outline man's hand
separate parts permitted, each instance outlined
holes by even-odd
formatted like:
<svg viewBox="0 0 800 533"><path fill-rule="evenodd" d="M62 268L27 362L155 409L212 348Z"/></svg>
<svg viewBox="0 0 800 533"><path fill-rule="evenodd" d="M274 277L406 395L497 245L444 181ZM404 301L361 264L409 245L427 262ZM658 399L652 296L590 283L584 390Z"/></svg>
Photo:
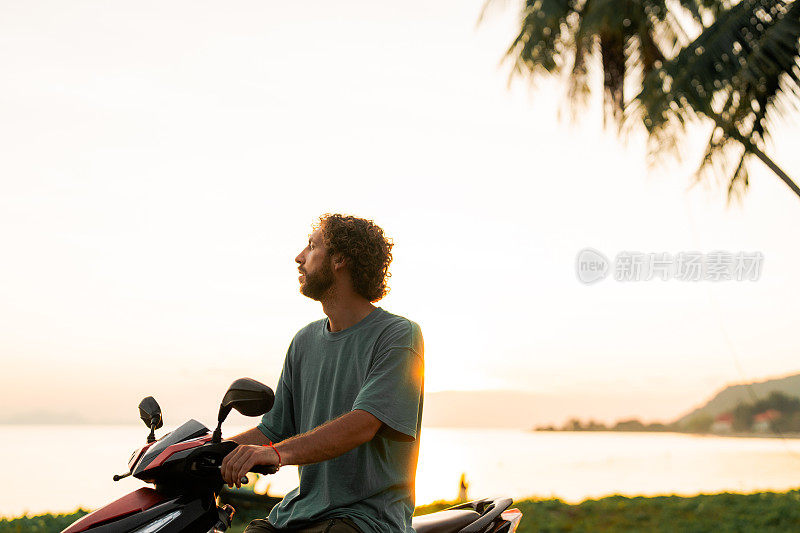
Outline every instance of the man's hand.
<svg viewBox="0 0 800 533"><path fill-rule="evenodd" d="M271 447L254 445L240 445L224 458L221 467L221 473L224 480L230 487L236 486L238 489L241 485L241 480L255 465L261 465L278 466L278 458L275 452Z"/></svg>

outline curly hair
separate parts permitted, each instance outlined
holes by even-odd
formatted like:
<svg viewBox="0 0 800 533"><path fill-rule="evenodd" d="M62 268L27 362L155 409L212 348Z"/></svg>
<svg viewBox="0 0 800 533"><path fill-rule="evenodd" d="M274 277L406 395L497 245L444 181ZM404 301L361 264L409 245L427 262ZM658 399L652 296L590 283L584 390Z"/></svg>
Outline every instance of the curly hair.
<svg viewBox="0 0 800 533"><path fill-rule="evenodd" d="M314 225L314 229L321 229L324 242L330 253L340 253L347 262L354 290L372 303L381 299L389 292L388 279L391 275L388 270L392 259L392 241L385 236L383 230L372 221L347 215L333 214L324 214L319 218L319 223Z"/></svg>

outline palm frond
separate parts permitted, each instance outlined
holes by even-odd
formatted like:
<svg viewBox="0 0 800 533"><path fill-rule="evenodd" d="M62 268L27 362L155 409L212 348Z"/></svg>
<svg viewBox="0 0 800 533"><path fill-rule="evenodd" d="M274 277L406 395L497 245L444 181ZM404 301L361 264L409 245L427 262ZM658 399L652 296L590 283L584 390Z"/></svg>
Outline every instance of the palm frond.
<svg viewBox="0 0 800 533"><path fill-rule="evenodd" d="M512 61L510 77L523 76L533 81L540 75L563 77L567 85L567 99L574 120L585 107L592 92L589 74L593 64L602 70L602 90L606 123L622 125L626 104L627 86L638 87L646 75L653 70L685 40L685 31L668 8L665 0L526 0L521 16L519 32L507 50L506 57ZM704 8L694 0L682 0L687 10L699 19Z"/></svg>
<svg viewBox="0 0 800 533"><path fill-rule="evenodd" d="M535 73L556 73L561 65L559 48L572 41L566 21L570 14L575 11L575 2L571 0L527 0L521 18L521 27L520 31L507 50L506 56L514 59L512 74Z"/></svg>
<svg viewBox="0 0 800 533"><path fill-rule="evenodd" d="M717 141L711 141L697 174L714 167L714 159L727 157L726 144L731 143L744 146L744 152L732 173L728 173L729 200L735 191L742 192L748 187L747 159L763 149L775 118L781 116L790 106L796 106L800 92L800 2L761 0L745 0L718 13L715 22L706 28L701 35L661 67L650 72L629 113L641 118L651 138L650 150L674 149L674 143L668 142L681 133L684 124L699 117L711 119L715 127L725 134Z"/></svg>

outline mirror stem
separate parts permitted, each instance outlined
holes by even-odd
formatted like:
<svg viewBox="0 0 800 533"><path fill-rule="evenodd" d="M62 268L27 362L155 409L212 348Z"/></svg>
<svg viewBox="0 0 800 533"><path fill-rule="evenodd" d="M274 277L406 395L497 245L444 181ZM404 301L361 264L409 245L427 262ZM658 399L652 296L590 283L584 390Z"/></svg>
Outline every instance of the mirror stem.
<svg viewBox="0 0 800 533"><path fill-rule="evenodd" d="M148 444L154 442L156 440L154 432L156 424L156 422L153 422L150 427L151 431L147 438L147 442Z"/></svg>
<svg viewBox="0 0 800 533"><path fill-rule="evenodd" d="M220 443L221 441L221 427L222 421L219 421L218 425L214 431L212 437L212 443Z"/></svg>

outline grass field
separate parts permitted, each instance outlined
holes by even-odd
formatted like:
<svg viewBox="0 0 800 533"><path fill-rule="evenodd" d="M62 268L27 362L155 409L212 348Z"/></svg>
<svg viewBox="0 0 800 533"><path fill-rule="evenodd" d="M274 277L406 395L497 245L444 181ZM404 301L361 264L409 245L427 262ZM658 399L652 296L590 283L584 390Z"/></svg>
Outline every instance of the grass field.
<svg viewBox="0 0 800 533"><path fill-rule="evenodd" d="M800 489L782 493L733 494L729 493L688 497L669 496L653 497L633 497L612 496L596 500L588 500L576 505L567 504L559 500L522 500L513 504L524 513L518 533L549 532L675 532L779 532L800 531ZM0 520L0 533L42 533L59 532L86 512L77 511L66 515L45 515ZM450 506L453 502L439 502L416 509L416 514L425 514ZM256 517L239 514L230 532L240 533L249 520Z"/></svg>

